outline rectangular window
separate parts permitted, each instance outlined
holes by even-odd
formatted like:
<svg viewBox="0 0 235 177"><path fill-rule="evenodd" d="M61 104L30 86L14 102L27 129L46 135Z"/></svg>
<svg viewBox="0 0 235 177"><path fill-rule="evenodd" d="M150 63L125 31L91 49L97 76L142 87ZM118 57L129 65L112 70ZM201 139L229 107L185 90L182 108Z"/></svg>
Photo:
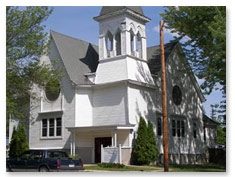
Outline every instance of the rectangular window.
<svg viewBox="0 0 235 177"><path fill-rule="evenodd" d="M181 136L180 127L180 120L177 120L177 136L180 137Z"/></svg>
<svg viewBox="0 0 235 177"><path fill-rule="evenodd" d="M160 118L158 118L157 127L158 127L157 132L158 136L161 136L162 134L162 119Z"/></svg>
<svg viewBox="0 0 235 177"><path fill-rule="evenodd" d="M47 119L42 119L42 137L47 137Z"/></svg>
<svg viewBox="0 0 235 177"><path fill-rule="evenodd" d="M58 117L56 118L42 119L42 124L41 133L42 137L58 137L62 136L62 121L61 117Z"/></svg>
<svg viewBox="0 0 235 177"><path fill-rule="evenodd" d="M172 136L175 137L175 136L180 137L185 137L185 120L179 119L172 119Z"/></svg>
<svg viewBox="0 0 235 177"><path fill-rule="evenodd" d="M206 130L205 125L203 129L204 129L204 140L206 143Z"/></svg>
<svg viewBox="0 0 235 177"><path fill-rule="evenodd" d="M55 130L54 119L52 118L50 119L49 120L49 136L54 136L54 128Z"/></svg>
<svg viewBox="0 0 235 177"><path fill-rule="evenodd" d="M176 129L175 120L172 120L172 136L176 137L174 136L176 136Z"/></svg>
<svg viewBox="0 0 235 177"><path fill-rule="evenodd" d="M193 134L194 138L197 138L197 126L195 122L193 124Z"/></svg>
<svg viewBox="0 0 235 177"><path fill-rule="evenodd" d="M61 118L56 118L56 136L61 136L61 132L62 128Z"/></svg>
<svg viewBox="0 0 235 177"><path fill-rule="evenodd" d="M185 137L185 124L184 120L181 120L181 136L184 137Z"/></svg>

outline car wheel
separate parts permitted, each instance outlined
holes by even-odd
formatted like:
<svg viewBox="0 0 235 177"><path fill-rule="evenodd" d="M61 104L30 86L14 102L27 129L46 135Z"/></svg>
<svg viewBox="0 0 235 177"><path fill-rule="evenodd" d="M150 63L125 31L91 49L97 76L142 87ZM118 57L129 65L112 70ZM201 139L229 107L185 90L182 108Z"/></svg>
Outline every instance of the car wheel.
<svg viewBox="0 0 235 177"><path fill-rule="evenodd" d="M39 168L39 172L48 172L50 170L45 166L43 166Z"/></svg>

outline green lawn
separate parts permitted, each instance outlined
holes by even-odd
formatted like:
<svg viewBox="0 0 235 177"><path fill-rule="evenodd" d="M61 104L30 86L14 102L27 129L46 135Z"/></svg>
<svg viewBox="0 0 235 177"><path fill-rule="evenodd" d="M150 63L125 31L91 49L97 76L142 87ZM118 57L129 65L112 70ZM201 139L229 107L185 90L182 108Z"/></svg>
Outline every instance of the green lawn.
<svg viewBox="0 0 235 177"><path fill-rule="evenodd" d="M145 166L125 166L121 168L112 167L112 168L110 167L106 168L108 167L103 167L96 165L85 165L85 170L88 171L147 171L145 172L150 171L162 171L162 167Z"/></svg>
<svg viewBox="0 0 235 177"><path fill-rule="evenodd" d="M216 165L171 165L170 169L172 170L170 171L179 172L226 172L226 171L225 167Z"/></svg>
<svg viewBox="0 0 235 177"><path fill-rule="evenodd" d="M131 166L115 167L108 167L100 166L96 164L92 165L85 165L85 170L88 171L134 171L153 172L163 172L163 167L159 166L135 166L131 165ZM170 172L224 172L226 171L224 167L212 165L171 165L169 169Z"/></svg>

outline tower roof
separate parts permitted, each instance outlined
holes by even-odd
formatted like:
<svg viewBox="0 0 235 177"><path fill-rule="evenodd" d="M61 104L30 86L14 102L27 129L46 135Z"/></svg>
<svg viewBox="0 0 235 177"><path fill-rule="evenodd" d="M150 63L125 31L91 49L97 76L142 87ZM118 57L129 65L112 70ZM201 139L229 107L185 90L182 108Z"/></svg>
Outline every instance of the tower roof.
<svg viewBox="0 0 235 177"><path fill-rule="evenodd" d="M94 20L98 21L111 17L122 14L126 13L137 18L146 23L150 21L150 19L144 15L142 8L139 6L103 6L101 9L99 16L95 17L94 16Z"/></svg>
<svg viewBox="0 0 235 177"><path fill-rule="evenodd" d="M139 6L103 6L101 10L99 15L101 16L102 15L111 14L109 13L114 13L114 12L122 10L127 9L131 10L141 15L144 15L142 8Z"/></svg>

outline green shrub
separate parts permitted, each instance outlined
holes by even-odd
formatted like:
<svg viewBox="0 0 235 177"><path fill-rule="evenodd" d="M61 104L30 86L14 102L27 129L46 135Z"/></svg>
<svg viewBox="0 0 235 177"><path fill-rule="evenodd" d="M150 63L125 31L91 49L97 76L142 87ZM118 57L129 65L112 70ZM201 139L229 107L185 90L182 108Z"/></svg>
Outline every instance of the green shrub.
<svg viewBox="0 0 235 177"><path fill-rule="evenodd" d="M23 125L19 125L19 126L17 130L14 128L11 141L10 144L9 157L17 157L21 155L23 153L29 149L27 138L25 132L24 126Z"/></svg>
<svg viewBox="0 0 235 177"><path fill-rule="evenodd" d="M155 162L157 158L158 154L158 150L157 150L155 134L154 134L152 122L148 121L148 126L147 126L145 121L141 116L140 118L139 125L137 133L137 139L135 140L132 152L131 159L131 163L137 165L148 165L152 162Z"/></svg>
<svg viewBox="0 0 235 177"><path fill-rule="evenodd" d="M217 131L216 143L225 145L226 143L226 128L219 127L218 126Z"/></svg>
<svg viewBox="0 0 235 177"><path fill-rule="evenodd" d="M123 168L126 166L124 164L114 163L98 163L98 166L104 168Z"/></svg>
<svg viewBox="0 0 235 177"><path fill-rule="evenodd" d="M157 147L156 143L156 139L153 129L153 124L149 121L148 120L148 125L147 129L148 135L148 141L147 146L148 156L149 162L155 162L157 158L159 153Z"/></svg>
<svg viewBox="0 0 235 177"><path fill-rule="evenodd" d="M148 153L147 148L148 139L147 132L147 126L145 121L141 116L140 118L139 125L137 133L137 139L135 140L132 152L132 163L136 165L140 165L149 164L149 160L147 158Z"/></svg>
<svg viewBox="0 0 235 177"><path fill-rule="evenodd" d="M73 155L70 154L69 157L70 158L74 160L76 160L80 158L80 155L79 154Z"/></svg>

